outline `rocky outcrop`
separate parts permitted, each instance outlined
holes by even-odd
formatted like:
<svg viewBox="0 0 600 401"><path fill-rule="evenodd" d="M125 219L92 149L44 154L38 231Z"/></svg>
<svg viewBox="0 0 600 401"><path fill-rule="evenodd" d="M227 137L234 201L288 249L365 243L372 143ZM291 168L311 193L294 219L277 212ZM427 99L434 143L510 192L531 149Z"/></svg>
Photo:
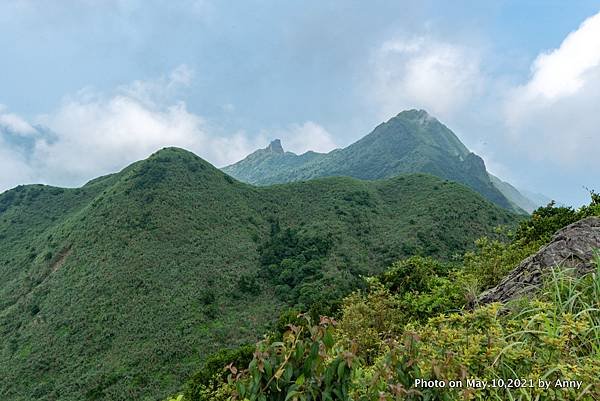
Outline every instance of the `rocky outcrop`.
<svg viewBox="0 0 600 401"><path fill-rule="evenodd" d="M272 141L266 149L268 151L280 154L283 154L284 152L280 139L276 139Z"/></svg>
<svg viewBox="0 0 600 401"><path fill-rule="evenodd" d="M532 256L526 259L495 287L485 292L478 298L477 303L504 302L535 291L541 284L544 273L557 266L572 268L579 274L584 274L594 269L593 260L595 251L600 249L600 217L590 217L572 224L557 232L550 243Z"/></svg>

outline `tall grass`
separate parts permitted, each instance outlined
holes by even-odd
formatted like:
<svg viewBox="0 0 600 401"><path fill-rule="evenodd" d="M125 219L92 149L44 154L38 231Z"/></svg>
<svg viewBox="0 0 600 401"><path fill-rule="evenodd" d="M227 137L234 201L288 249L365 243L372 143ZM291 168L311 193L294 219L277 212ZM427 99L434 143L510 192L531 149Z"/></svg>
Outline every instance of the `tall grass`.
<svg viewBox="0 0 600 401"><path fill-rule="evenodd" d="M503 353L509 348L538 346L535 352L535 358L547 361L547 368L539 373L539 378L544 380L560 378L565 368L575 371L587 368L588 361L600 361L600 257L596 255L594 263L596 269L587 274L582 275L572 268L553 267L549 272L542 289L536 299L509 318L513 322L522 322L522 329L510 333L505 337L507 344L495 361L501 359ZM554 392L551 399L597 400L600 395L600 376L588 382L574 394L569 395ZM495 394L497 399L526 400L548 399L548 394L523 388L511 389ZM518 378L519 374L515 370L513 360L501 364L495 372L498 378Z"/></svg>

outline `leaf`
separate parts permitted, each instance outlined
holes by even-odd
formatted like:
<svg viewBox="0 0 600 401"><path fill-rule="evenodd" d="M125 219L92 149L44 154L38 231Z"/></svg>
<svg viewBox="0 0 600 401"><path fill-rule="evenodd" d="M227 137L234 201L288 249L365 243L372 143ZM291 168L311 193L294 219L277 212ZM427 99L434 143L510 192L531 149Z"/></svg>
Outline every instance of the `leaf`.
<svg viewBox="0 0 600 401"><path fill-rule="evenodd" d="M334 344L334 340L330 330L328 329L325 333L323 340L324 343L327 348L331 348Z"/></svg>
<svg viewBox="0 0 600 401"><path fill-rule="evenodd" d="M337 367L337 374L339 379L342 379L344 374L345 367L345 363L343 361L339 361L339 363Z"/></svg>
<svg viewBox="0 0 600 401"><path fill-rule="evenodd" d="M284 379L289 382L291 379L293 375L293 367L289 365L288 365L286 369L285 368Z"/></svg>
<svg viewBox="0 0 600 401"><path fill-rule="evenodd" d="M299 393L296 391L289 391L286 396L285 401L287 401L291 398L296 396Z"/></svg>
<svg viewBox="0 0 600 401"><path fill-rule="evenodd" d="M295 352L295 359L300 360L304 354L305 348L303 344L301 343L297 345Z"/></svg>
<svg viewBox="0 0 600 401"><path fill-rule="evenodd" d="M334 374L334 371L332 367L331 367L327 369L325 373L325 382L328 387L331 383L332 383Z"/></svg>
<svg viewBox="0 0 600 401"><path fill-rule="evenodd" d="M255 389L259 389L260 387L261 374L257 374L253 376L252 381L253 381L252 388Z"/></svg>
<svg viewBox="0 0 600 401"><path fill-rule="evenodd" d="M240 396L240 397L244 398L246 391L245 385L241 382L237 382L236 384L236 388L238 393Z"/></svg>

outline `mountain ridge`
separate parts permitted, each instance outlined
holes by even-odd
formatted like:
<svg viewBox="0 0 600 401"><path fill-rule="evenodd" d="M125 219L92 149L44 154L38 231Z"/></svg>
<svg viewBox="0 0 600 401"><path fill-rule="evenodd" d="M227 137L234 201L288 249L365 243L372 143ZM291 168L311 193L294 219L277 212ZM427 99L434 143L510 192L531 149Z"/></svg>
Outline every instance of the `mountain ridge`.
<svg viewBox="0 0 600 401"><path fill-rule="evenodd" d="M403 173L421 172L465 184L494 203L509 210L523 213L522 208L509 197L511 193L505 193L493 183L483 160L477 155L469 150L449 128L423 110L406 110L387 121L380 124L369 134L343 149L336 149L328 153L307 152L301 155L283 151L278 153L268 151L269 147L254 152L241 161L225 167L222 170L242 181L257 185L264 185L309 179L326 176L350 176L362 179L373 179L386 178ZM277 146L281 146L281 142L277 140Z"/></svg>
<svg viewBox="0 0 600 401"><path fill-rule="evenodd" d="M120 400L126 397L153 401L172 393L210 351L255 341L283 308L295 305L324 305L359 286L361 276L380 272L393 261L412 254L433 255L447 259L472 247L473 241L483 235L492 235L496 224L514 224L519 217L491 204L469 188L425 174L402 175L387 180L365 181L343 176L259 188L237 181L192 153L169 147L116 173L92 180L81 188L67 189L36 185L17 187L0 195L0 395L10 400Z"/></svg>

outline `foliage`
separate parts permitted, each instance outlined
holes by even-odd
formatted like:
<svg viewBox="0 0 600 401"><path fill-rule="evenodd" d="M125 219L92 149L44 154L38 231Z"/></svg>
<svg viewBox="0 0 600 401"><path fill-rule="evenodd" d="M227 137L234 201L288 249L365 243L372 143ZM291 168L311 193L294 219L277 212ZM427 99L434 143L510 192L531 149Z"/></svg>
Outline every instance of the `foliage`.
<svg viewBox="0 0 600 401"><path fill-rule="evenodd" d="M377 277L399 302L401 313L396 314L404 321L425 320L432 316L459 308L465 303L464 278L464 269L454 262L444 262L428 257L422 257L416 256L395 263L383 273Z"/></svg>
<svg viewBox="0 0 600 401"><path fill-rule="evenodd" d="M227 378L227 373L224 367L228 365L243 366L247 366L252 359L254 349L254 345L246 345L233 349L223 349L216 353L209 356L204 363L203 367L194 374L187 382L185 386L185 400L204 401L214 400L219 390L220 384Z"/></svg>
<svg viewBox="0 0 600 401"><path fill-rule="evenodd" d="M352 294L345 298L342 307L342 317L338 329L338 336L356 344L359 356L367 362L372 362L380 352L386 339L393 337L394 328L403 323L403 313L398 313L401 309L401 303L398 297L391 294L389 290L381 284L377 279L371 280L369 291L365 292L360 291Z"/></svg>
<svg viewBox="0 0 600 401"><path fill-rule="evenodd" d="M281 230L278 222L272 223L271 234L268 240L259 248L260 262L263 267L262 274L265 278L270 279L278 288L280 293L290 304L295 305L302 301L301 308L305 308L315 303L319 294L316 290L304 295L301 290L311 284L320 280L323 275L322 268L328 254L333 245L331 238L325 233L315 233L310 235L301 233L296 229L288 228Z"/></svg>
<svg viewBox="0 0 600 401"><path fill-rule="evenodd" d="M557 207L554 201L544 207L539 208L533 212L530 219L521 221L516 232L516 239L521 240L525 243L546 242L550 240L552 235L558 230L586 217L593 216L600 216L600 195L593 191L590 191L591 203L578 209L562 206Z"/></svg>
<svg viewBox="0 0 600 401"><path fill-rule="evenodd" d="M0 396L12 400L157 400L181 390L182 383L212 354L223 348L233 349L256 340L276 322L279 312L294 305L311 310L314 316L331 312L342 297L361 287L361 276L380 274L391 262L417 253L447 259L472 247L475 238L491 234L495 224L515 224L518 217L490 204L468 188L425 175L411 175L370 182L347 178L332 178L259 188L239 183L196 156L179 149L166 149L115 174L95 179L81 188L66 189L43 186L21 186L0 195ZM276 221L280 231L271 231Z"/></svg>
<svg viewBox="0 0 600 401"><path fill-rule="evenodd" d="M486 238L479 241L477 250L467 254L462 264L443 262L424 257L413 257L396 263L380 275L367 279L369 289L354 292L344 299L338 324L330 326L332 343L322 355L323 362L347 353L353 360L349 381L344 382L346 395L334 399L361 401L380 400L489 400L584 400L600 398L600 258L596 260L597 270L584 276L577 276L573 270L556 267L544 279L544 287L531 299L518 299L504 306L498 303L469 309L462 308L470 300L464 289L476 278L480 279L476 288L494 284L497 275L502 274L550 238L540 230L540 235L527 237L507 235L509 242ZM292 400L298 387L294 376L283 368L276 374L274 369L256 369L261 353L269 350L277 356L276 366L286 366L286 353L273 351L271 342L268 338L257 346L254 365L231 377L228 384L238 386L229 393L235 399ZM554 219L564 213L564 209L553 211L550 206L537 212L539 216L533 227L550 227L558 221L570 225L570 219ZM305 347L323 348L318 339L297 336ZM573 212L583 215L598 213L593 198L591 204ZM325 399L325 393L317 386L315 392L297 399ZM294 359L294 365L303 366L308 357L303 352L300 360ZM316 383L323 383L318 373L309 373L303 379L316 376ZM284 373L291 375L289 380L278 381ZM269 384L268 389L254 384L258 381ZM539 380L549 383L547 388L540 388ZM304 325L301 330L318 330L318 326L311 328ZM438 384L423 385L431 380Z"/></svg>
<svg viewBox="0 0 600 401"><path fill-rule="evenodd" d="M247 369L239 371L234 365L229 367L231 373L229 377L230 382L235 384L235 390L232 394L232 400L240 399L253 401L318 400L347 400L354 367L358 362L352 348L344 349L336 346L333 336L335 321L322 317L318 325L312 326L309 320L307 326L289 326L289 330L283 335L283 341L272 341L268 338L258 344L252 361Z"/></svg>
<svg viewBox="0 0 600 401"><path fill-rule="evenodd" d="M422 292L431 290L434 285L434 278L437 276L446 276L453 266L447 263L442 263L430 257L424 257L416 256L395 263L380 275L382 283L394 293L401 294L408 292Z"/></svg>
<svg viewBox="0 0 600 401"><path fill-rule="evenodd" d="M521 222L516 232L516 238L521 239L527 243L539 241L548 241L553 234L559 229L577 221L581 218L583 214L575 210L571 207L563 207L565 206L556 207L555 203L552 202L546 206L539 208L533 212L531 218Z"/></svg>
<svg viewBox="0 0 600 401"><path fill-rule="evenodd" d="M462 272L462 278L464 283L464 287L472 291L467 296L471 302L475 295L480 293L483 290L494 286L509 272L519 264L524 259L537 251L544 243L540 240L528 242L519 239L508 242L484 237L476 241L476 249L472 251L467 252L464 257L464 268Z"/></svg>
<svg viewBox="0 0 600 401"><path fill-rule="evenodd" d="M461 275L464 287L470 289L471 293L466 296L472 301L474 295L495 285L507 274L523 260L534 253L551 240L553 235L559 230L586 217L593 216L600 216L600 198L591 190L591 203L578 209L570 207L558 206L553 202L534 211L530 217L520 222L515 233L501 232L500 238L483 237L476 241L476 249L466 252L464 259L464 268Z"/></svg>
<svg viewBox="0 0 600 401"><path fill-rule="evenodd" d="M420 393L418 397L441 399L531 399L537 396L541 399L584 399L600 395L600 384L597 379L600 373L600 336L600 312L598 308L600 277L597 272L581 278L575 278L565 271L556 271L549 281L545 292L536 300L527 305L514 306L508 314L500 314L500 304L490 305L460 314L456 313L432 318L423 326L407 326L401 334L402 340L388 342L388 349L371 369L380 379L375 383L367 381L358 386L356 393L368 399L377 393L383 399L396 400L399 394ZM426 380L464 380L468 378L491 381L501 379L507 382L511 379L530 379L536 382L540 377L553 383L557 380L577 380L583 383L581 388L562 389L554 387L543 391L538 388L500 388L474 389L465 387L455 391L437 388L415 388L415 378Z"/></svg>
<svg viewBox="0 0 600 401"><path fill-rule="evenodd" d="M292 328L284 342L272 343L268 339L258 344L254 359L247 370L231 369L230 383L235 385L231 398L249 400L324 399L366 401L375 400L459 400L469 399L556 400L596 399L600 394L600 275L600 259L596 271L578 278L568 270L556 270L548 277L543 291L531 302L515 302L504 309L497 303L458 313L442 314L431 318L425 323L404 323L392 317L403 307L397 298L379 283L375 283L375 290L369 294L356 293L346 300L342 323L338 326L322 325L311 327L311 338L303 337L300 329ZM332 376L340 365L347 376L339 377L335 385L341 388L338 393L329 389L333 383L326 380L327 371ZM438 385L418 385L419 381L437 381ZM550 383L549 388L540 388L539 379ZM582 384L563 388L559 384L565 382ZM378 347L371 347L368 341L379 340ZM478 382L486 382L488 387L478 387ZM461 384L450 389L450 381Z"/></svg>

